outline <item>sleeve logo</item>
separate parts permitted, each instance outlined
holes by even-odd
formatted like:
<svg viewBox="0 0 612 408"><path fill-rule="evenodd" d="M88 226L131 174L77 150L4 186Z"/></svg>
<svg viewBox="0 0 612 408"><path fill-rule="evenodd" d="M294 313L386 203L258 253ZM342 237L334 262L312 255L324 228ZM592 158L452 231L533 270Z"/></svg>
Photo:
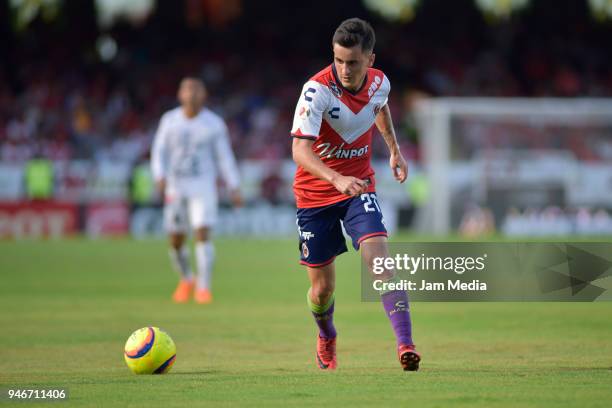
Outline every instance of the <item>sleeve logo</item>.
<svg viewBox="0 0 612 408"><path fill-rule="evenodd" d="M309 106L304 105L299 108L298 116L299 114L300 119L305 120L309 117L311 112Z"/></svg>
<svg viewBox="0 0 612 408"><path fill-rule="evenodd" d="M316 93L316 89L312 88L308 88L304 93L304 97L307 102L312 102L313 100L312 94Z"/></svg>

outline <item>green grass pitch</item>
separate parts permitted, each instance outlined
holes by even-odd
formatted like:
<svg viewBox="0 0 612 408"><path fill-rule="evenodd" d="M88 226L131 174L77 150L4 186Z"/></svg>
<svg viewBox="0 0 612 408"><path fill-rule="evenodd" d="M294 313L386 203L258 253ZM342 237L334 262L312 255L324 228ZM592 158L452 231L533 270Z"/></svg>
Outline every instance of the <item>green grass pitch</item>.
<svg viewBox="0 0 612 408"><path fill-rule="evenodd" d="M321 372L315 367L314 351L316 330L305 303L308 277L296 261L298 244L293 240L217 239L217 260L214 282L215 301L211 306L175 305L169 299L177 279L167 259L165 242L121 240L90 241L78 239L61 241L0 243L0 387L68 387L70 399L56 406L155 406L164 407L249 405L254 406L330 406L499 407L609 407L612 400L612 302L586 303L414 303L412 307L415 341L424 358L418 373L402 372L396 359L392 331L380 304L360 302L359 257L353 252L339 257L337 265L337 315L339 369L335 372ZM177 360L170 374L163 376L137 376L128 371L122 356L124 343L133 329L153 324L168 330L177 345ZM0 401L0 407L12 404Z"/></svg>

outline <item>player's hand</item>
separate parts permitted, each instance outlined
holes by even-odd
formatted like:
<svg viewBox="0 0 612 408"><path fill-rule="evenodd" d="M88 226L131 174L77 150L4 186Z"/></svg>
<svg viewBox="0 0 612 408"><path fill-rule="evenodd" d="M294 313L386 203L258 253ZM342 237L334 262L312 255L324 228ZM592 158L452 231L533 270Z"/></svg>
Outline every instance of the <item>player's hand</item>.
<svg viewBox="0 0 612 408"><path fill-rule="evenodd" d="M230 196L231 201L233 206L237 208L239 208L243 206L244 205L243 198L239 189L234 189L236 190L231 191Z"/></svg>
<svg viewBox="0 0 612 408"><path fill-rule="evenodd" d="M401 183L405 181L408 173L407 164L400 152L391 154L390 160L390 166L393 172L395 179Z"/></svg>
<svg viewBox="0 0 612 408"><path fill-rule="evenodd" d="M361 194L365 192L368 187L368 183L364 180L359 179L351 176L345 176L339 175L333 182L334 187L339 191L344 194L351 196L356 196Z"/></svg>

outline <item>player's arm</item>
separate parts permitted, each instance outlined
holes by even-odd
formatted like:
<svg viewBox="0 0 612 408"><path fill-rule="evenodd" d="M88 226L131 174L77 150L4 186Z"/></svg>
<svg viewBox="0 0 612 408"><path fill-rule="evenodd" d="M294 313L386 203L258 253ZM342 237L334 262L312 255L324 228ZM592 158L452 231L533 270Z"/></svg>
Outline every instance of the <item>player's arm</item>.
<svg viewBox="0 0 612 408"><path fill-rule="evenodd" d="M292 155L296 164L314 176L331 184L341 193L353 196L365 192L367 185L365 181L352 177L344 176L327 166L312 149L314 141L318 138L323 118L323 113L328 107L331 95L327 89L314 81L308 81L303 88L295 112L291 133L294 138L292 146Z"/></svg>
<svg viewBox="0 0 612 408"><path fill-rule="evenodd" d="M402 183L407 179L407 164L400 151L394 129L390 110L388 104L385 104L376 117L375 123L384 140L388 147L390 154L390 160L389 164L392 169L395 179Z"/></svg>
<svg viewBox="0 0 612 408"><path fill-rule="evenodd" d="M367 183L363 180L350 176L344 176L325 165L318 155L316 155L312 149L313 139L294 137L292 147L292 156L297 165L303 168L311 174L318 178L328 182L333 185L339 191L344 194L352 196L358 195L366 191L367 187Z"/></svg>
<svg viewBox="0 0 612 408"><path fill-rule="evenodd" d="M229 133L226 125L222 122L219 134L215 141L214 151L217 163L221 174L230 192L230 198L234 206L239 207L243 206L243 201L239 186L240 182L239 172L229 139Z"/></svg>
<svg viewBox="0 0 612 408"><path fill-rule="evenodd" d="M151 167L152 175L159 192L163 198L165 192L167 167L168 146L167 139L167 127L166 122L162 116L162 118L154 138L151 153Z"/></svg>

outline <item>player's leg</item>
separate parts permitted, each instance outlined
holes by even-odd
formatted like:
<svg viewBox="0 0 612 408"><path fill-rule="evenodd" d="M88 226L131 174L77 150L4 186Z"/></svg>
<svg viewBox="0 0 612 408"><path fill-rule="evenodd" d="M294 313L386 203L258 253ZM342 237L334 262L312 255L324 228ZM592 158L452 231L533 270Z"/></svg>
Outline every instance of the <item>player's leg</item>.
<svg viewBox="0 0 612 408"><path fill-rule="evenodd" d="M400 290L394 290L381 293L381 300L386 314L390 321L397 340L398 353L398 357L403 368L408 371L415 371L419 369L420 355L416 352L412 337L412 327L408 297L406 291ZM372 267L374 258L388 257L387 238L383 236L375 236L362 240L360 245L363 263ZM395 275L395 270L387 270L385 275L389 278Z"/></svg>
<svg viewBox="0 0 612 408"><path fill-rule="evenodd" d="M335 287L335 269L333 262L320 267L307 267L308 275L310 280L311 286L307 294L307 302L319 329L316 358L319 369L334 369L337 367L336 348L336 339L337 335L333 320L335 301L334 291Z"/></svg>
<svg viewBox="0 0 612 408"><path fill-rule="evenodd" d="M387 238L387 233L382 213L375 193L367 193L352 199L349 205L343 221L346 231L351 237L354 248L360 250L363 262L371 267L374 257L388 257ZM405 291L389 291L380 295L386 314L390 321L397 340L399 358L403 368L407 370L416 370L421 357L416 353L412 339L412 327L408 299ZM389 278L394 275L395 271L391 270L384 273Z"/></svg>
<svg viewBox="0 0 612 408"><path fill-rule="evenodd" d="M212 275L215 259L215 252L211 237L212 231L212 226L216 222L217 212L217 204L216 195L212 192L205 197L193 198L189 200L189 211L191 224L194 231L194 244L197 268L195 298L196 302L202 304L207 304L212 302L212 292L211 287Z"/></svg>
<svg viewBox="0 0 612 408"><path fill-rule="evenodd" d="M297 221L299 237L300 263L306 266L311 286L307 294L307 303L318 327L316 361L319 368L324 369L333 369L337 368L336 349L336 340L337 334L333 322L333 317L335 306L335 270L333 262L336 256L347 250L339 219L337 205L321 208L299 209L297 215Z"/></svg>
<svg viewBox="0 0 612 408"><path fill-rule="evenodd" d="M169 256L173 266L179 275L179 282L173 294L173 301L180 303L184 303L190 298L194 285L192 272L189 259L189 250L187 245L185 245L185 235L187 228L187 215L184 201L178 199L166 203L164 210L164 222L169 238Z"/></svg>
<svg viewBox="0 0 612 408"><path fill-rule="evenodd" d="M210 239L210 228L206 227L200 227L195 230L195 251L197 267L198 271L196 281L196 285L195 298L196 302L203 304L212 303L212 298L211 285L212 273L214 262L214 247L212 242Z"/></svg>

